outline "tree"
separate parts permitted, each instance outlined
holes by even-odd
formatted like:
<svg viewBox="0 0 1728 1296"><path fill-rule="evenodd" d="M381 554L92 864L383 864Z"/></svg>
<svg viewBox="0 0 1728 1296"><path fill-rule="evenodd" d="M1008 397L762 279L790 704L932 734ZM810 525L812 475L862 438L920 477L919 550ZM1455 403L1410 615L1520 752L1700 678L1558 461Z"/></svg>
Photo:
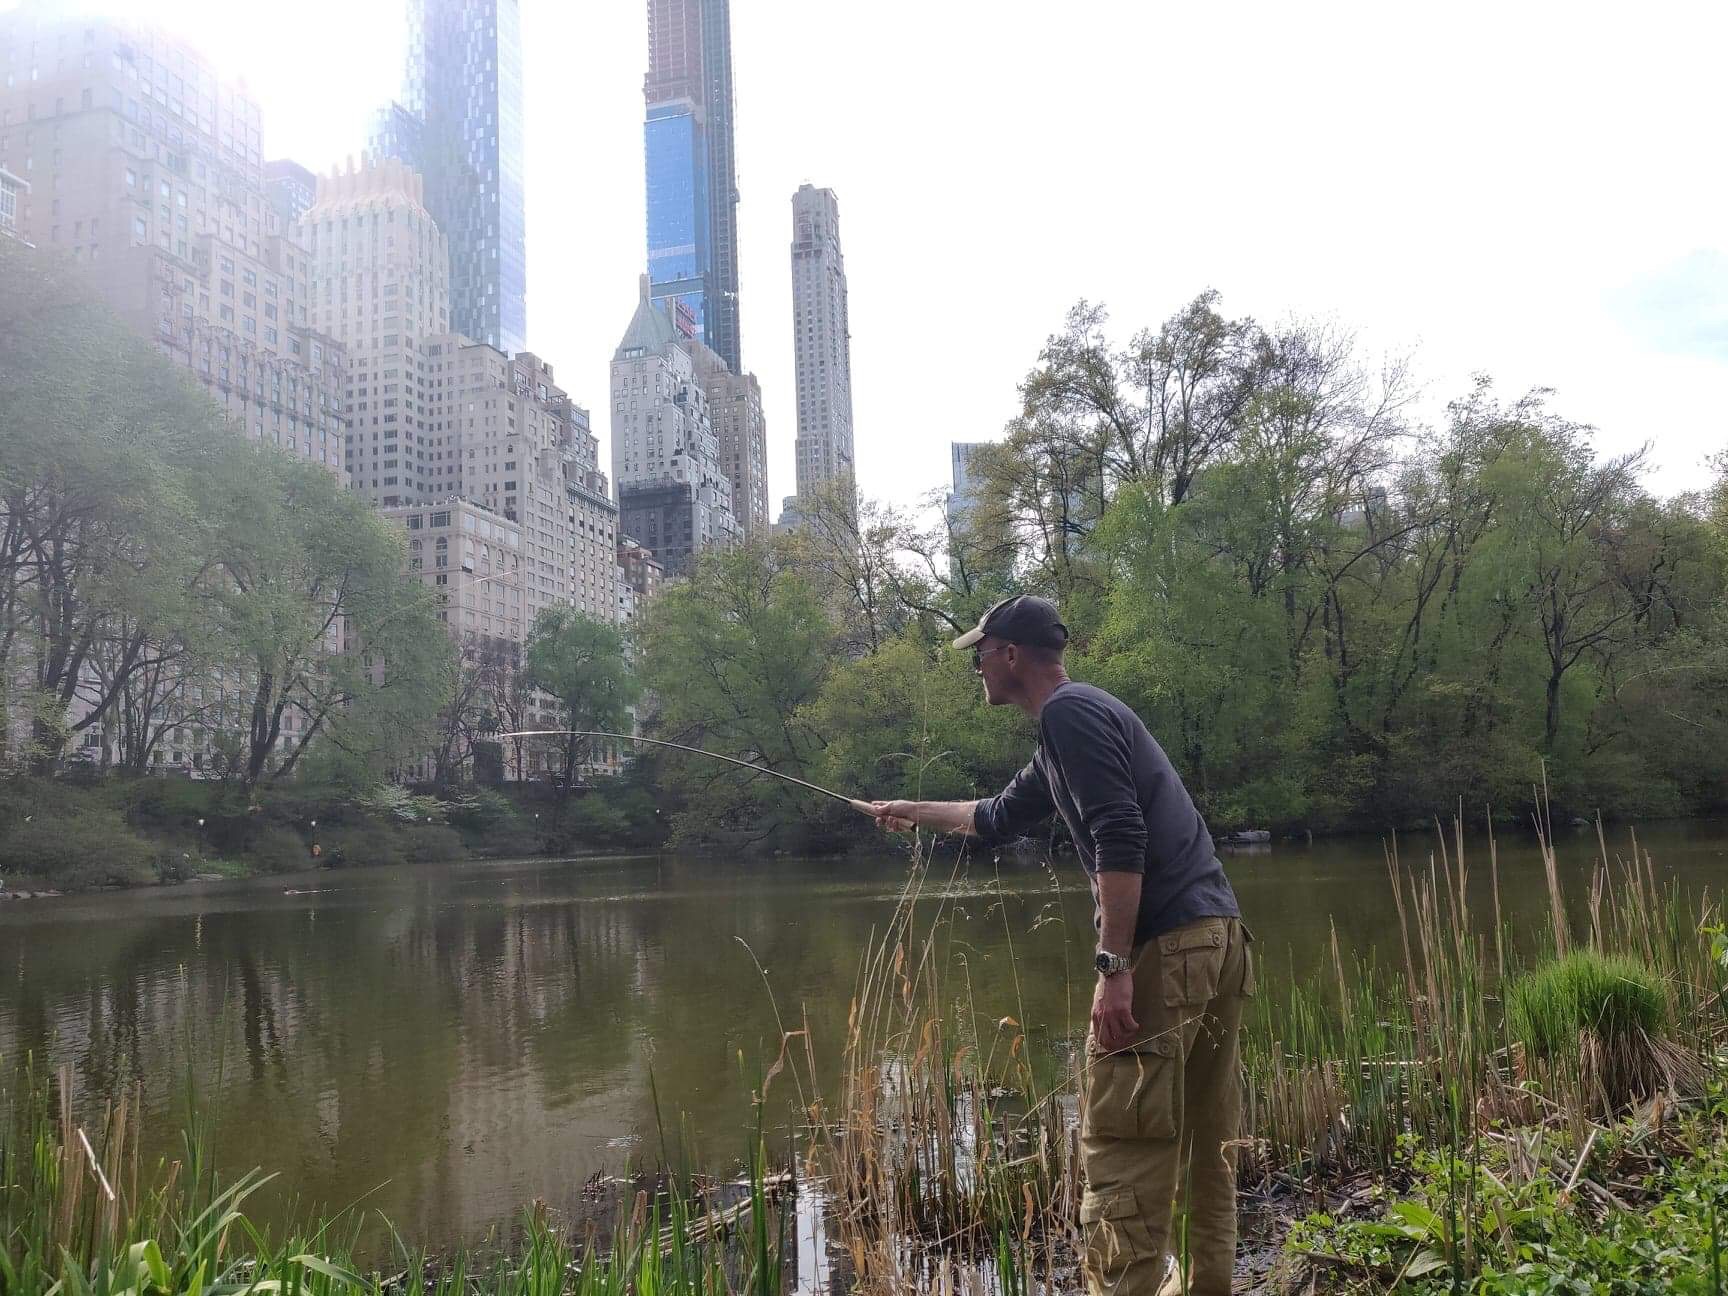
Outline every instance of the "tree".
<svg viewBox="0 0 1728 1296"><path fill-rule="evenodd" d="M691 580L668 585L647 609L641 634L642 679L651 696L651 731L658 736L743 759L773 770L808 778L824 743L807 713L831 667L835 634L820 592L805 573L771 548L749 546L735 550L703 552ZM699 758L667 753L662 766L668 787L682 799L677 832L686 839L747 833L759 838L787 824L819 820L822 807L782 781Z"/></svg>
<svg viewBox="0 0 1728 1296"><path fill-rule="evenodd" d="M459 646L454 670L450 673L451 691L439 714L437 745L433 753L433 780L443 787L459 781L481 742L507 726L501 723L506 709L505 700L513 678L521 670L521 650L511 641L487 637L466 640Z"/></svg>
<svg viewBox="0 0 1728 1296"><path fill-rule="evenodd" d="M855 657L873 653L905 624L906 610L895 597L900 584L895 559L907 524L898 511L875 500L858 500L850 476L843 476L800 499L801 528L781 541L789 561L801 566L825 589L844 640L840 650Z"/></svg>
<svg viewBox="0 0 1728 1296"><path fill-rule="evenodd" d="M808 714L811 725L824 736L819 778L826 786L863 798L969 799L995 793L1025 762L1031 727L1014 708L989 707L968 656L908 631L865 659L837 663Z"/></svg>
<svg viewBox="0 0 1728 1296"><path fill-rule="evenodd" d="M630 721L630 710L642 692L629 663L623 633L617 626L590 617L571 606L560 603L542 610L533 624L523 652L526 683L556 698L562 727L571 730L626 732ZM574 785L587 754L593 750L593 739L572 732L563 736L562 784L567 790Z"/></svg>
<svg viewBox="0 0 1728 1296"><path fill-rule="evenodd" d="M454 654L436 610L437 597L403 573L404 539L393 526L321 468L231 438L201 479L200 507L211 522L216 563L201 592L205 613L218 632L225 654L224 686L243 706L245 738L243 784L289 775L315 739L323 738L381 774L405 754L428 751L434 746L438 699L447 694Z"/></svg>
<svg viewBox="0 0 1728 1296"><path fill-rule="evenodd" d="M212 405L180 372L124 329L65 265L9 240L0 244L0 673L0 680L13 681L19 647L27 648L34 701L32 760L44 771L57 763L68 737L105 721L136 673L162 664L159 651L188 620L184 601L207 561L199 517L188 505L185 486L210 444L228 435Z"/></svg>

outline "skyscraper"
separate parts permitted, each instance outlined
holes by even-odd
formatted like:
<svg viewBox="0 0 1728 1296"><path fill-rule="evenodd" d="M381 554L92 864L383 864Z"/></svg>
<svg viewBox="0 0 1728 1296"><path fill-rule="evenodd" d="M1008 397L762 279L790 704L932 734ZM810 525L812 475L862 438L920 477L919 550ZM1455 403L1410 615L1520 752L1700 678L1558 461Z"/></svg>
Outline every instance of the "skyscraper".
<svg viewBox="0 0 1728 1296"><path fill-rule="evenodd" d="M733 374L714 351L700 342L690 342L697 373L706 391L711 425L716 438L720 466L731 482L733 511L746 540L765 535L769 532L766 425L759 381L754 373Z"/></svg>
<svg viewBox="0 0 1728 1296"><path fill-rule="evenodd" d="M643 85L646 103L645 143L648 271L653 299L677 298L690 312L704 342L724 360L732 374L742 374L740 331L737 216L729 0L648 0L649 68Z"/></svg>
<svg viewBox="0 0 1728 1296"><path fill-rule="evenodd" d="M733 483L720 465L718 440L712 426L706 385L698 369L694 319L675 300L659 304L651 300L649 279L643 275L637 310L612 360L612 436L613 474L618 486L621 531L653 551L668 576L689 575L696 552L711 546L736 544L741 529L733 510Z"/></svg>
<svg viewBox="0 0 1728 1296"><path fill-rule="evenodd" d="M425 177L425 205L450 245L451 328L510 355L526 346L526 270L522 67L519 0L409 0L409 48L402 100L380 111L368 140L371 155L398 158Z"/></svg>
<svg viewBox="0 0 1728 1296"><path fill-rule="evenodd" d="M312 203L316 195L316 177L311 171L290 159L276 159L265 162L265 182L268 198L285 228L294 224Z"/></svg>
<svg viewBox="0 0 1728 1296"><path fill-rule="evenodd" d="M793 286L795 369L797 395L796 479L799 497L808 497L817 486L841 478L853 478L854 454L847 285L838 227L838 203L833 191L804 184L793 197L794 238L790 248Z"/></svg>
<svg viewBox="0 0 1728 1296"><path fill-rule="evenodd" d="M953 441L951 448L952 487L944 505L950 531L961 532L971 525L976 510L981 500L982 482L973 457L977 452L991 443Z"/></svg>
<svg viewBox="0 0 1728 1296"><path fill-rule="evenodd" d="M446 483L434 481L432 404L436 385L425 364L428 343L449 334L449 256L446 241L423 205L423 180L398 159L374 160L316 181L315 198L292 229L296 241L308 251L313 325L343 343L349 361L348 388L350 417L344 461L354 488L378 506L393 507L432 498Z"/></svg>

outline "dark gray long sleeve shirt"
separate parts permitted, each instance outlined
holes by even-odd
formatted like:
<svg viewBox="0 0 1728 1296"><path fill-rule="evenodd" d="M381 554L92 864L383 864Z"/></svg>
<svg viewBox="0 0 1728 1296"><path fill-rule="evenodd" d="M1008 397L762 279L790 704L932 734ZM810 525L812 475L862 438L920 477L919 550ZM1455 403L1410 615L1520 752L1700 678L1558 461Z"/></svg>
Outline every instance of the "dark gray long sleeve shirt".
<svg viewBox="0 0 1728 1296"><path fill-rule="evenodd" d="M1070 681L1056 688L1039 714L1040 744L1031 761L998 795L977 802L974 831L987 842L1021 837L1054 812L1062 815L1096 894L1095 874L1105 870L1143 874L1135 944L1205 916L1239 917L1238 903L1214 851L1210 832L1164 751L1131 708L1101 688Z"/></svg>

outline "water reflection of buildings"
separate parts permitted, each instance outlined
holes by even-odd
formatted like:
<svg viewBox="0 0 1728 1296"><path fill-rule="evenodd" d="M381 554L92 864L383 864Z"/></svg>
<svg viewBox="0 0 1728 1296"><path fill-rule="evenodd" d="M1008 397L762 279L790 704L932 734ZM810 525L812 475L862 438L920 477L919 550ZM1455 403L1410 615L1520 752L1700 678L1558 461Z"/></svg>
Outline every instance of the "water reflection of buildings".
<svg viewBox="0 0 1728 1296"><path fill-rule="evenodd" d="M745 1110L728 1018L688 983L712 978L714 948L747 965L729 924L693 924L690 904L669 917L652 893L609 898L572 896L561 880L538 870L523 877L341 879L347 886L301 901L261 892L204 913L183 905L147 918L114 919L97 945L74 923L0 930L0 948L19 972L0 1003L0 1050L16 1058L29 1051L73 1063L76 1109L89 1112L143 1078L151 1152L174 1153L188 1071L212 1117L218 1165L286 1169L300 1203L340 1203L383 1183L370 1202L411 1233L452 1238L477 1221L507 1220L529 1199L570 1200L590 1173L620 1171L657 1125L649 1068L654 1068L672 1137L685 1098L735 1110L741 1136ZM743 1153L743 1140L714 1138L723 1158ZM726 1122L704 1120L695 1132L704 1137Z"/></svg>

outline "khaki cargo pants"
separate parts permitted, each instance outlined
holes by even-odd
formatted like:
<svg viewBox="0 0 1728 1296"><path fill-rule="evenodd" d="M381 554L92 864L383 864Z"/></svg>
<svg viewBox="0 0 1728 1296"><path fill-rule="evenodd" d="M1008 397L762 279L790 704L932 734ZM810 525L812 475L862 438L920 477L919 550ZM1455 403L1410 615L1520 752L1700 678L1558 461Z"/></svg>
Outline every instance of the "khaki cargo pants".
<svg viewBox="0 0 1728 1296"><path fill-rule="evenodd" d="M1237 1219L1234 1140L1240 1136L1241 1085L1238 1039L1244 997L1255 992L1250 935L1237 918L1205 918L1147 941L1133 952L1133 1011L1143 1037L1129 1049L1103 1057L1088 1039L1089 1074L1082 1105L1081 1142L1087 1187L1081 1205L1085 1276L1091 1296L1155 1296L1165 1279L1167 1251L1186 1257L1186 1275L1166 1289L1196 1296L1228 1296L1233 1274ZM1186 1208L1186 1236L1172 1246L1173 1209L1180 1196Z"/></svg>

